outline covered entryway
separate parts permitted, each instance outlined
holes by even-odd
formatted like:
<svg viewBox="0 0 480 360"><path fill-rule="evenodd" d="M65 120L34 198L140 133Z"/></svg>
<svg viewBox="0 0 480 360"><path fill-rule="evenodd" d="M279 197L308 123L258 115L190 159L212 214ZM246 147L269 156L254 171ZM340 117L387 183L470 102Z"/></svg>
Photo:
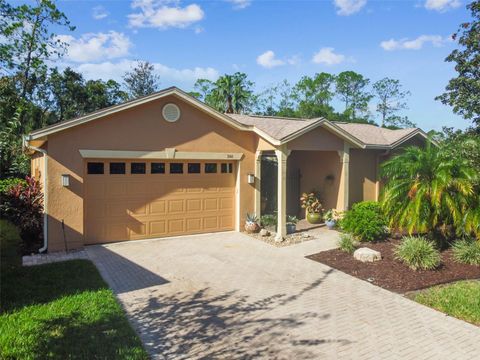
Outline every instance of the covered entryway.
<svg viewBox="0 0 480 360"><path fill-rule="evenodd" d="M140 160L99 159L90 159L85 162L85 243L89 244L210 232L233 230L235 226L235 162L187 160Z"/></svg>

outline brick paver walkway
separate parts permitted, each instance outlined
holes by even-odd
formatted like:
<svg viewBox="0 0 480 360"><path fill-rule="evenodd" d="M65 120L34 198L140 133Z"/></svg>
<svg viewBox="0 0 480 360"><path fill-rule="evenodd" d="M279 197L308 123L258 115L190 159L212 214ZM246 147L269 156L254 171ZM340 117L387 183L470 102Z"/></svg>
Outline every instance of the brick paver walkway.
<svg viewBox="0 0 480 360"><path fill-rule="evenodd" d="M164 359L194 359L198 358L245 359L254 358L287 359L480 359L480 329L417 304L400 296L384 290L302 257L306 250L314 252L322 247L321 240L285 248L276 248L238 233L218 234L88 247L87 251L124 306L133 324L153 358Z"/></svg>

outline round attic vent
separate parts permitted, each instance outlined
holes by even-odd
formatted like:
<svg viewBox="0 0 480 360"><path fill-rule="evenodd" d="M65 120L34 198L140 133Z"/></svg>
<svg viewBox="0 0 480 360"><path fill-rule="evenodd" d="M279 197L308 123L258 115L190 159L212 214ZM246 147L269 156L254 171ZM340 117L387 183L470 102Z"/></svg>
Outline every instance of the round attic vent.
<svg viewBox="0 0 480 360"><path fill-rule="evenodd" d="M169 122L173 122L177 121L180 117L180 110L178 106L172 103L168 103L163 107L162 114L165 120Z"/></svg>

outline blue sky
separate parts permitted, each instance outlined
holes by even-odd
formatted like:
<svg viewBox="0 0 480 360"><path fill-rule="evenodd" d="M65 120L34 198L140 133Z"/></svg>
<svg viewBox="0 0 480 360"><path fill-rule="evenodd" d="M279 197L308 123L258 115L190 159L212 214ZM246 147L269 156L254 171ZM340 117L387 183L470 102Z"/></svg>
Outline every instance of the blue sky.
<svg viewBox="0 0 480 360"><path fill-rule="evenodd" d="M412 93L406 115L424 129L440 130L443 125L464 128L469 122L453 114L450 108L434 100L435 96L441 94L449 79L455 75L452 64L445 63L444 59L456 45L449 37L469 16L463 0L376 1L368 0L285 1L239 0L200 1L135 0L131 1L62 1L57 4L77 28L73 33L60 32L63 39L70 44L69 55L59 62L60 67L68 65L82 72L88 78L113 78L119 81L125 71L130 69L135 60L147 60L154 64L161 77L161 87L176 85L187 91L191 90L196 78L205 77L214 80L218 75L240 71L247 73L258 91L286 79L293 83L303 76L323 71L335 73L353 69L374 81L386 76L398 79Z"/></svg>

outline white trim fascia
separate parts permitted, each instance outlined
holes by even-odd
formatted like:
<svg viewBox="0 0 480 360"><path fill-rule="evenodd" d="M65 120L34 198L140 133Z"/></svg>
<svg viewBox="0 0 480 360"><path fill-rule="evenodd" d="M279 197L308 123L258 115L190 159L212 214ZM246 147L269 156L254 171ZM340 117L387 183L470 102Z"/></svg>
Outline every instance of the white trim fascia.
<svg viewBox="0 0 480 360"><path fill-rule="evenodd" d="M83 149L79 151L82 158L109 159L107 158L118 159L166 159L197 160L241 160L245 154L242 153L231 153L209 152L169 151L172 149L160 151L133 151L111 150L87 150Z"/></svg>
<svg viewBox="0 0 480 360"><path fill-rule="evenodd" d="M210 114L228 125L238 130L247 131L252 130L251 128L238 122L231 118L226 116L204 104L198 100L186 94L178 88L168 88L160 92L121 104L115 105L111 107L101 110L92 113L81 117L63 122L41 129L31 132L28 137L29 140L33 140L76 126L137 106L155 100L171 95L174 95L206 113Z"/></svg>

